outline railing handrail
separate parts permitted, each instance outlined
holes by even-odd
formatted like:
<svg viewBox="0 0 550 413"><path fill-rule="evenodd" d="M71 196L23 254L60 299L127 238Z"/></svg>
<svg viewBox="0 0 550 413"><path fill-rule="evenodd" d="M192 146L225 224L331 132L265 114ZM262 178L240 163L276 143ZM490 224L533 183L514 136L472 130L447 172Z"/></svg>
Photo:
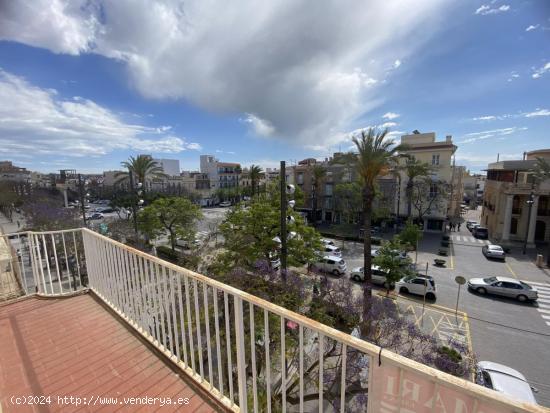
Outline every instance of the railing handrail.
<svg viewBox="0 0 550 413"><path fill-rule="evenodd" d="M378 346L340 331L258 297L216 280L166 261L112 239L86 228L81 228L81 230L102 240L148 260L220 290L226 292L287 319L297 322L307 328L331 338L341 343L354 348L367 354L380 363L386 362L404 369L421 375L433 382L441 381L448 388L462 392L473 393L475 397L497 405L506 406L513 411L549 413L547 409L541 406L521 402L507 398L506 396L463 379L436 369L382 348Z"/></svg>

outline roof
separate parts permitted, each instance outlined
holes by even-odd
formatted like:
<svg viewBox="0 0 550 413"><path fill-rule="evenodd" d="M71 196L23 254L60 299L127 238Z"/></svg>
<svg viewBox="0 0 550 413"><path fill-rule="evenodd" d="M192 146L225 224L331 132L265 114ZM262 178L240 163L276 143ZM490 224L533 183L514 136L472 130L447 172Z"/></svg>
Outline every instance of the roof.
<svg viewBox="0 0 550 413"><path fill-rule="evenodd" d="M492 362L483 361L478 363L479 367L488 372L491 378L493 389L499 391L512 397L515 399L537 404L531 389L524 376L519 372L511 368L504 365Z"/></svg>
<svg viewBox="0 0 550 413"><path fill-rule="evenodd" d="M520 282L520 281L514 278L508 277L497 276L496 278L498 281L507 282L515 283L519 284Z"/></svg>

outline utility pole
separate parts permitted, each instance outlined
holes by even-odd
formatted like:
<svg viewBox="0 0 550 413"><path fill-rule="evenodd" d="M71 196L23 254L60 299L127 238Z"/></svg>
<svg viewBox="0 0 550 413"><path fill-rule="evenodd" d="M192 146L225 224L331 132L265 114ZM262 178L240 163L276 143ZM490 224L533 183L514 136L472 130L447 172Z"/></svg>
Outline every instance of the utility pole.
<svg viewBox="0 0 550 413"><path fill-rule="evenodd" d="M86 228L87 226L87 221L86 216L85 203L84 184L82 180L81 174L79 172L78 176L79 192L80 197L81 209L84 225Z"/></svg>
<svg viewBox="0 0 550 413"><path fill-rule="evenodd" d="M286 168L285 161L280 161L280 224L281 254L280 258L281 264L281 277L286 284L287 268L287 230L286 226L287 212L286 182Z"/></svg>

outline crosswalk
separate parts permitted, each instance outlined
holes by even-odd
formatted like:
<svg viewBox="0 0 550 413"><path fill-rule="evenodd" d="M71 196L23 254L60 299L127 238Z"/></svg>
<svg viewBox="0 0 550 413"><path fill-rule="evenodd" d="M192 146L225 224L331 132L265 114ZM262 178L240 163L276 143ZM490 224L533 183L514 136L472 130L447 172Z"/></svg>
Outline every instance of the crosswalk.
<svg viewBox="0 0 550 413"><path fill-rule="evenodd" d="M486 245L490 244L490 240L486 240L478 239L472 236L462 235L451 235L451 240L454 242L464 242L477 244Z"/></svg>
<svg viewBox="0 0 550 413"><path fill-rule="evenodd" d="M537 310L548 326L550 326L550 284L548 283L525 281L530 285L536 288L538 292L538 298L537 303L538 305Z"/></svg>

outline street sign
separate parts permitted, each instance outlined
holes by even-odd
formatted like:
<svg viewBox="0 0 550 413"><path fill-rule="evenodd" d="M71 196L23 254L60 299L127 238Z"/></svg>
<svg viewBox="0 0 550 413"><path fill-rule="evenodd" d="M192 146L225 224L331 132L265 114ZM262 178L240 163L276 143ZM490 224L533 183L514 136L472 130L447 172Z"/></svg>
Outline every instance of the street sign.
<svg viewBox="0 0 550 413"><path fill-rule="evenodd" d="M466 283L466 279L462 276L456 276L455 278L455 282L460 285L464 285Z"/></svg>
<svg viewBox="0 0 550 413"><path fill-rule="evenodd" d="M466 283L466 279L462 276L456 276L455 279L455 281L458 285L457 299L456 303L455 314L455 318L458 326L458 307L459 303L460 291L461 286L465 284Z"/></svg>

